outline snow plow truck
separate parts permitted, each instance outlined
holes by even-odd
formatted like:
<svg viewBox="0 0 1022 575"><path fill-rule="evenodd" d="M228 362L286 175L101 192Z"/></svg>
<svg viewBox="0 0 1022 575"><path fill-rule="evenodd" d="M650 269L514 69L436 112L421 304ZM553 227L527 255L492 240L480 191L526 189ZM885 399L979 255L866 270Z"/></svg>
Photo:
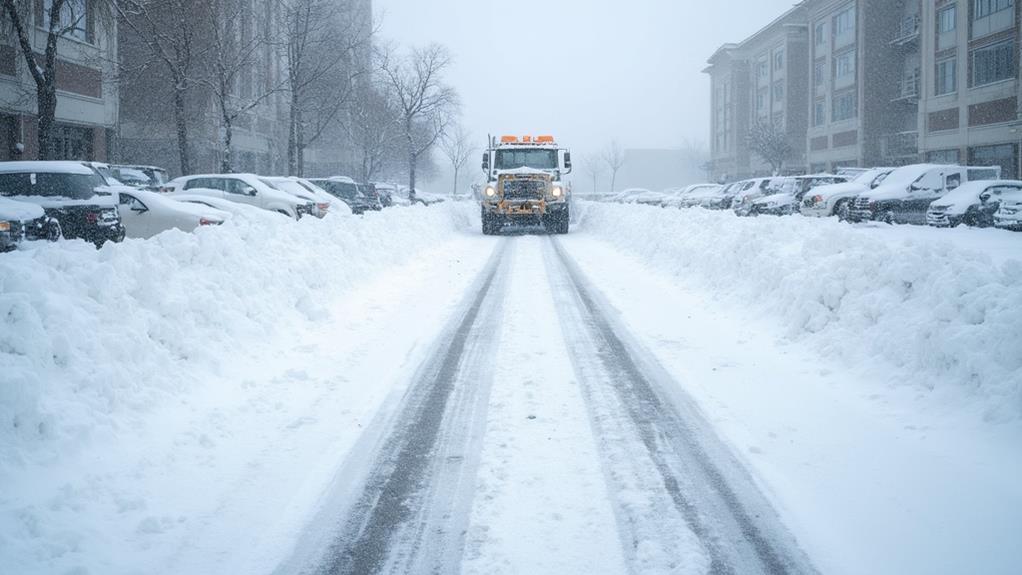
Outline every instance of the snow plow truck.
<svg viewBox="0 0 1022 575"><path fill-rule="evenodd" d="M502 136L499 141L491 137L482 161L482 168L487 175L487 182L481 193L482 232L487 235L499 234L506 225L541 225L548 233L563 234L568 232L571 194L570 185L562 178L572 172L570 151L559 147L552 136Z"/></svg>

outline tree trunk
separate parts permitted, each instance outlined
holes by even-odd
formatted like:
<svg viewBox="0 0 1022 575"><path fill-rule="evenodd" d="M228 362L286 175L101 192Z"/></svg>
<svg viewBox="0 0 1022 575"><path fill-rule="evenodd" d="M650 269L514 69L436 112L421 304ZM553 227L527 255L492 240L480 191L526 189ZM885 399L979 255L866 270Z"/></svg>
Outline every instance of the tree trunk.
<svg viewBox="0 0 1022 575"><path fill-rule="evenodd" d="M176 128L181 175L188 175L192 173L188 137L188 132L185 97L185 89L180 83L176 83L174 93L174 116Z"/></svg>
<svg viewBox="0 0 1022 575"><path fill-rule="evenodd" d="M414 152L409 152L409 201L414 204L416 200L416 195L415 191L416 187L416 171L417 157Z"/></svg>
<svg viewBox="0 0 1022 575"><path fill-rule="evenodd" d="M615 169L612 173L611 187L610 192L613 193L615 192L616 184L616 171Z"/></svg>
<svg viewBox="0 0 1022 575"><path fill-rule="evenodd" d="M452 193L452 197L457 196L458 188L459 172L459 168L455 167L454 172L454 180Z"/></svg>
<svg viewBox="0 0 1022 575"><path fill-rule="evenodd" d="M52 74L46 74L46 80L41 84L37 85L38 129L39 159L47 160L72 159L60 157L61 153L57 146L55 112L56 114L57 99L54 78Z"/></svg>
<svg viewBox="0 0 1022 575"><path fill-rule="evenodd" d="M223 116L223 126L224 132L221 169L221 173L233 173L232 131L231 119L226 112Z"/></svg>

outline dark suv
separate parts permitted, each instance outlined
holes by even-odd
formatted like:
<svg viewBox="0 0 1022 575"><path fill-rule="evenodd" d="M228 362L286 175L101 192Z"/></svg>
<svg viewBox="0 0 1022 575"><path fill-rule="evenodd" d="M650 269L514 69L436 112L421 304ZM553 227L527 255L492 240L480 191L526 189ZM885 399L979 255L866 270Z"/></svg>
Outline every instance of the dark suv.
<svg viewBox="0 0 1022 575"><path fill-rule="evenodd" d="M356 215L362 214L369 210L376 210L381 209L379 201L366 195L366 189L348 178L330 178L328 179L310 179L311 182L345 202Z"/></svg>
<svg viewBox="0 0 1022 575"><path fill-rule="evenodd" d="M26 162L0 162L0 196L36 204L43 208L47 216L58 221L64 238L76 238L91 242L98 247L108 241L121 242L126 235L117 210L117 194L104 190L105 182L95 171L79 162L59 162L31 161Z"/></svg>

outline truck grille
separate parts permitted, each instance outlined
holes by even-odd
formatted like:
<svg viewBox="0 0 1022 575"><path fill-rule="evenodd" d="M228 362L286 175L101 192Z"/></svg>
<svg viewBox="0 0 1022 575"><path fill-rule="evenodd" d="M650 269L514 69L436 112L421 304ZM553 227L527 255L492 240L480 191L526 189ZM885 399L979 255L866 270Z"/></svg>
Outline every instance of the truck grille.
<svg viewBox="0 0 1022 575"><path fill-rule="evenodd" d="M854 202L854 207L857 209L862 209L864 210L869 209L869 199L864 197L857 197Z"/></svg>
<svg viewBox="0 0 1022 575"><path fill-rule="evenodd" d="M541 199L544 195L546 186L544 181L539 180L506 180L503 185L503 194L505 199Z"/></svg>

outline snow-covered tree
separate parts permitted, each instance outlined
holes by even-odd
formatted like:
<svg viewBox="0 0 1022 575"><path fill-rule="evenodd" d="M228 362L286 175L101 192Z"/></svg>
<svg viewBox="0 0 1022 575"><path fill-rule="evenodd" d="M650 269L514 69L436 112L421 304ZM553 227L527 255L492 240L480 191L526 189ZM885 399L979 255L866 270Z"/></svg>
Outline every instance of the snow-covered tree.
<svg viewBox="0 0 1022 575"><path fill-rule="evenodd" d="M473 137L459 124L445 133L440 139L440 146L444 154L449 160L453 173L453 188L452 195L457 195L460 173L478 150L473 144Z"/></svg>
<svg viewBox="0 0 1022 575"><path fill-rule="evenodd" d="M785 162L791 158L794 153L794 148L784 132L772 123L764 122L757 122L750 128L747 138L747 144L750 150L771 166L772 174L779 174Z"/></svg>
<svg viewBox="0 0 1022 575"><path fill-rule="evenodd" d="M610 192L616 192L616 178L618 173L625 163L625 153L616 139L611 141L607 148L602 152L602 156L603 161L610 172L611 176Z"/></svg>

